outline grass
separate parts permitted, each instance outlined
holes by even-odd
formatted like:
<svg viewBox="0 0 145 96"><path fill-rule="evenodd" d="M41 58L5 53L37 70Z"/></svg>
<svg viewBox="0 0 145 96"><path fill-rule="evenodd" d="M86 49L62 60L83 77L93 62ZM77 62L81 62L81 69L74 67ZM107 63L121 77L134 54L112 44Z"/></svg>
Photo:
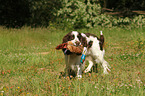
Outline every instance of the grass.
<svg viewBox="0 0 145 96"><path fill-rule="evenodd" d="M99 31L102 30L104 34L106 42L105 43L106 53L105 58L111 66L111 71L109 75L103 75L100 65L98 65L98 73L93 72L89 73L83 74L83 78L79 80L75 78L73 79L63 78L60 73L64 71L65 66L64 57L62 51L55 50L56 46L61 43L62 38L66 33L70 31L57 29L52 27L46 28L38 28L34 29L27 27L20 29L5 29L2 27L0 27L0 96L10 96L12 95L16 96L20 95L21 96L25 95L32 96L93 96L141 96L145 95L145 63L144 65L145 59L145 29L136 29L128 30L117 28L104 28L84 29L76 30L83 33L88 32L93 33L99 36Z"/></svg>

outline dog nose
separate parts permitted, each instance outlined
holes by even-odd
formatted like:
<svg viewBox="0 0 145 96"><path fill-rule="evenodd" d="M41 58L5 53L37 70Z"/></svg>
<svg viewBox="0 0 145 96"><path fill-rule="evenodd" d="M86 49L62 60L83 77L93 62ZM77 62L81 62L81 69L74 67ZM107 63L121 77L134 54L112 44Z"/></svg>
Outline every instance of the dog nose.
<svg viewBox="0 0 145 96"><path fill-rule="evenodd" d="M79 46L81 44L79 43L81 42L77 41L75 42L76 46Z"/></svg>

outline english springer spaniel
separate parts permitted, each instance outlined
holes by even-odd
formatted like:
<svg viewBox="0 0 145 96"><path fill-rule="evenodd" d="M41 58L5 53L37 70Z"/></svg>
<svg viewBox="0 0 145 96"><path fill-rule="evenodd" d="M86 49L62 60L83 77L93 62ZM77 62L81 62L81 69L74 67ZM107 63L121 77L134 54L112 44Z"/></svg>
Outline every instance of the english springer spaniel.
<svg viewBox="0 0 145 96"><path fill-rule="evenodd" d="M66 35L64 36L62 44L63 43L67 43L65 42L71 41L75 44L74 45L78 46L79 45L83 45L85 51L86 50L87 50L85 56L86 54L86 59L83 63L79 61L81 60L81 54L78 54L72 53L68 50L67 49L63 49L63 51L65 55L66 68L65 70L66 76L71 76L71 75L75 77L76 75L78 78L82 78L82 71L83 71L85 67L85 63L87 59L89 63L89 65L84 72L86 73L87 72L91 71L91 67L92 67L94 63L101 64L104 70L104 74L107 74L108 73L107 70L110 71L109 66L109 64L104 59L104 57L105 51L103 47L104 41L104 37L102 33L102 31L100 37L101 38L99 38L93 34L87 33L80 33L76 31L71 31L73 32L70 32Z"/></svg>
<svg viewBox="0 0 145 96"><path fill-rule="evenodd" d="M89 63L89 65L85 70L84 72L86 73L90 71L91 71L91 67L92 67L94 63L101 64L104 70L103 71L104 74L108 74L108 71L112 71L109 69L110 66L107 61L105 61L104 57L105 53L104 46L103 48L104 42L104 37L102 33L102 30L101 32L100 37L99 39L96 35L88 33L81 33L82 37L85 37L87 42L87 46L86 59Z"/></svg>
<svg viewBox="0 0 145 96"><path fill-rule="evenodd" d="M84 64L83 64L80 62L81 54L78 54L72 53L68 50L65 48L63 49L62 49L65 55L66 68L65 71L66 76L73 76L73 77L77 76L78 78L82 78L82 72L84 68ZM82 42L86 39L80 35L82 34L76 31L71 31L73 32L70 32L66 35L63 37L63 42L61 43L67 43L69 41L73 42L73 44L77 46L82 44L86 46L87 42L83 42L85 43Z"/></svg>

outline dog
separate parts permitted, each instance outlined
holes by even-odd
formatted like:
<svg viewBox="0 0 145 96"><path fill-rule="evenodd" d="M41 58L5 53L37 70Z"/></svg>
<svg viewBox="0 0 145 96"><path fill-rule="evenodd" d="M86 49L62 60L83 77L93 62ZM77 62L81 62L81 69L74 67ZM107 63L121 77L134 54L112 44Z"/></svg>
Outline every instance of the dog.
<svg viewBox="0 0 145 96"><path fill-rule="evenodd" d="M94 64L94 63L101 64L103 69L103 73L106 74L108 74L108 71L112 71L108 68L110 68L110 66L106 60L104 58L105 53L104 46L104 37L102 31L100 31L101 35L100 33L100 37L99 39L96 35L89 33L81 33L82 37L86 38L87 44L87 46L86 59L84 63L86 63L87 60L89 62L89 66L85 69L84 73L86 73L90 71L91 71L91 69Z"/></svg>
<svg viewBox="0 0 145 96"><path fill-rule="evenodd" d="M90 71L91 71L91 69L94 64L94 63L101 64L104 70L103 73L107 75L109 70L110 72L109 65L104 59L105 51L103 46L104 44L104 37L102 33L102 31L99 39L96 35L88 33L80 33L76 31L71 31L73 32L70 32L63 37L63 42L61 43L65 43L69 41L73 42L73 44L77 46L82 45L83 45L85 51L86 50L87 50L85 56L86 54L86 59L82 64L80 61L82 54L78 54L72 53L68 50L64 48L64 49L61 50L63 51L65 56L66 68L65 70L66 76L71 76L75 77L82 78L82 73L84 69L86 70L84 72L86 73ZM89 62L89 66L86 69L85 68L85 64L87 60Z"/></svg>
<svg viewBox="0 0 145 96"><path fill-rule="evenodd" d="M84 64L81 64L80 60L81 56L81 54L79 54L73 53L68 50L65 48L61 50L64 52L65 58L66 67L65 72L66 75L64 76L71 76L75 77L82 78L82 72L84 69ZM82 41L85 41L85 37L82 37L81 33L80 33L76 31L71 31L73 32L70 32L63 37L63 42L61 43L68 43L66 42L71 41L74 45L78 46L83 44L85 47L87 44L87 42L82 43L84 42Z"/></svg>

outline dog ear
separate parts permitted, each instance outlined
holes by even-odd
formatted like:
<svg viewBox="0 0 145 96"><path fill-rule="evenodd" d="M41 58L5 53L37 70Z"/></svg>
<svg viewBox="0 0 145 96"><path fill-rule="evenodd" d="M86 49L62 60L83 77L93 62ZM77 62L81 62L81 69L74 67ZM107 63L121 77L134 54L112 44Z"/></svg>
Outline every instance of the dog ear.
<svg viewBox="0 0 145 96"><path fill-rule="evenodd" d="M71 36L71 32L70 32L63 37L63 42L61 43L67 43L65 42L70 41Z"/></svg>
<svg viewBox="0 0 145 96"><path fill-rule="evenodd" d="M94 41L89 41L88 45L88 49L89 48L92 46L93 42Z"/></svg>
<svg viewBox="0 0 145 96"><path fill-rule="evenodd" d="M85 37L81 36L81 40L80 38L81 44L84 46L82 47L87 47L87 41Z"/></svg>

